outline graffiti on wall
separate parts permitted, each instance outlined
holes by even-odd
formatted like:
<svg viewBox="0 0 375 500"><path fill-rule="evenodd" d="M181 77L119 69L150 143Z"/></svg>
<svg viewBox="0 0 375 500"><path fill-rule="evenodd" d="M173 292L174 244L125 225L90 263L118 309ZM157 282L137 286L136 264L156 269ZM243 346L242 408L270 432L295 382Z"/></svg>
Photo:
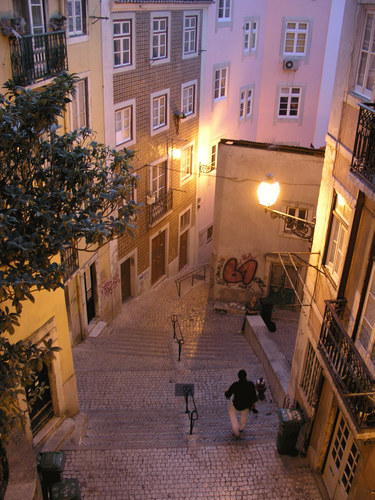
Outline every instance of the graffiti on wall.
<svg viewBox="0 0 375 500"><path fill-rule="evenodd" d="M250 253L242 256L239 260L234 257L227 259L223 257L218 259L218 262L216 272L216 283L229 287L235 286L242 289L251 290L257 288L257 287L262 291L265 286L264 282L258 277L256 275L258 264L257 260Z"/></svg>
<svg viewBox="0 0 375 500"><path fill-rule="evenodd" d="M104 281L101 285L101 291L104 296L110 296L119 285L120 283L120 278L118 273L116 273L113 278L113 280L108 280Z"/></svg>

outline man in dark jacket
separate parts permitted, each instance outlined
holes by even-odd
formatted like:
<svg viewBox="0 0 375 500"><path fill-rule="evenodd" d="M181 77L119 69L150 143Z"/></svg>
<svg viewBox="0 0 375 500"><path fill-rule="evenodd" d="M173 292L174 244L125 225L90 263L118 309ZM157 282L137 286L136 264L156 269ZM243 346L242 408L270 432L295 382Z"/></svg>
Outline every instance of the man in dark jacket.
<svg viewBox="0 0 375 500"><path fill-rule="evenodd" d="M232 426L234 436L238 438L240 432L244 429L246 422L249 409L251 409L255 414L259 412L255 409L255 405L257 398L255 387L252 381L247 380L247 375L245 370L240 370L238 373L238 381L233 383L225 393L225 397L229 400L232 395L234 395L232 403L229 407L229 414ZM241 412L240 423L238 423L237 412Z"/></svg>

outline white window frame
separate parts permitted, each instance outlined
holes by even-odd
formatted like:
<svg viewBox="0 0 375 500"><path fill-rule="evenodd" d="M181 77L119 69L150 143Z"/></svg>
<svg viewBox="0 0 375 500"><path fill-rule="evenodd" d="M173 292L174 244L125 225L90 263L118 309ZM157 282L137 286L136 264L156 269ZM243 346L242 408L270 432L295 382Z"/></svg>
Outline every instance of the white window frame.
<svg viewBox="0 0 375 500"><path fill-rule="evenodd" d="M89 81L88 74L82 74L75 84L76 92L70 103L70 122L71 130L78 129L84 127L90 127L90 116L89 105L90 101L89 94ZM77 106L81 106L83 104L85 111L85 124L82 124L80 117L81 114L77 108ZM84 91L84 101L82 98L82 88Z"/></svg>
<svg viewBox="0 0 375 500"><path fill-rule="evenodd" d="M170 12L154 12L151 14L150 27L150 62L152 65L165 63L170 61L170 50L171 28L171 16ZM160 21L165 19L166 23L166 27L165 31L159 31L154 32L154 21ZM160 41L162 38L163 33L165 33L165 50L166 52L164 56L160 57L160 48L162 45ZM158 55L154 58L154 36L158 37L159 43L156 45L158 48Z"/></svg>
<svg viewBox="0 0 375 500"><path fill-rule="evenodd" d="M375 262L372 258L372 264L370 276L367 286L366 293L359 324L356 344L363 358L370 370L373 376L375 372L375 323L374 319L375 297ZM365 344L362 339L364 330L366 333L367 338Z"/></svg>
<svg viewBox="0 0 375 500"><path fill-rule="evenodd" d="M297 84L293 85L287 84L280 84L278 87L278 94L276 115L278 120L282 121L285 120L301 121L303 113L303 105L304 89L302 85ZM286 105L286 114L280 114L281 106L281 100L287 98ZM297 113L293 115L296 104L297 106ZM294 99L298 98L297 103Z"/></svg>
<svg viewBox="0 0 375 500"><path fill-rule="evenodd" d="M328 235L328 244L325 262L325 266L335 284L337 285L344 265L345 255L349 233L349 220L350 214L344 216L346 209L348 213L350 208L341 195L337 194L336 196L334 208L331 215L331 224L330 231ZM338 208L341 205L345 208L342 210Z"/></svg>
<svg viewBox="0 0 375 500"><path fill-rule="evenodd" d="M181 111L185 114L185 120L196 116L197 106L197 80L192 80L181 85Z"/></svg>
<svg viewBox="0 0 375 500"><path fill-rule="evenodd" d="M231 23L232 19L232 16L233 0L217 0L217 20L219 24L227 23Z"/></svg>
<svg viewBox="0 0 375 500"><path fill-rule="evenodd" d="M244 19L244 28L243 51L244 55L253 55L257 53L259 32L259 18L252 17Z"/></svg>
<svg viewBox="0 0 375 500"><path fill-rule="evenodd" d="M150 193L156 197L157 201L168 193L169 179L169 165L168 156L165 156L155 161L150 164ZM159 181L163 176L165 180L164 186L161 187ZM161 175L159 167L163 165L165 172ZM154 181L156 181L156 189L154 189ZM154 176L155 168L157 169L156 176Z"/></svg>
<svg viewBox="0 0 375 500"><path fill-rule="evenodd" d="M114 112L114 141L117 147L122 147L124 146L128 147L136 142L136 126L135 128L136 120L135 121L136 114L135 103L135 99L130 100L126 101L116 104ZM130 110L130 117L131 121L130 126L130 136L124 137L122 141L118 142L117 135L116 127L117 123L117 114L125 110ZM124 118L122 115L122 122Z"/></svg>
<svg viewBox="0 0 375 500"><path fill-rule="evenodd" d="M150 94L150 107L151 111L150 115L151 135L154 135L163 131L167 130L169 127L169 114L170 101L169 96L170 92L169 89L164 89L164 90ZM160 118L160 108L162 103L161 98L165 98L165 109L164 113L165 117L165 122L159 121L155 126L154 116L157 109L159 110L159 120Z"/></svg>
<svg viewBox="0 0 375 500"><path fill-rule="evenodd" d="M371 99L373 91L374 84L368 89L369 76L372 74L372 80L375 81L375 51L370 49L374 47L375 39L375 10L366 10L362 30L361 44L359 49L358 60L358 65L356 69L354 90L361 95ZM370 36L368 41L365 41L365 35L370 27ZM368 26L368 22L372 17L371 26ZM373 69L370 65L373 60ZM360 71L363 75L360 79Z"/></svg>
<svg viewBox="0 0 375 500"><path fill-rule="evenodd" d="M306 56L309 48L310 30L311 28L309 19L295 19L289 18L284 20L283 38L282 47L282 52L284 59L289 58L302 58ZM287 40L289 45L291 40L293 46L292 50L286 50L287 46ZM304 38L303 45L303 51L297 50L300 45L303 38Z"/></svg>
<svg viewBox="0 0 375 500"><path fill-rule="evenodd" d="M199 11L189 11L185 12L184 11L183 28L182 54L183 59L191 58L198 56L199 38L199 25L200 21L199 16ZM185 42L187 41L190 47L192 33L194 35L195 32L194 41L195 46L193 50L185 50ZM196 18L196 25L194 30L190 26L186 26L187 20L190 18ZM188 40L185 39L188 34Z"/></svg>
<svg viewBox="0 0 375 500"><path fill-rule="evenodd" d="M113 64L114 68L121 68L133 65L133 38L134 40L133 31L133 20L130 18L125 18L123 19L113 19L112 28L113 26L113 55L114 59ZM115 33L115 23L116 25L121 24L121 33ZM123 33L123 25L129 24L129 33ZM115 62L115 54L120 54L121 62L117 64ZM123 62L124 54L128 54L129 62ZM119 50L115 50L115 43L117 42L121 45ZM124 49L124 43L128 42L129 46L127 49Z"/></svg>
<svg viewBox="0 0 375 500"><path fill-rule="evenodd" d="M182 183L191 178L193 174L194 170L194 143L190 143L181 150L180 167L180 179L181 183ZM188 168L186 168L187 164L185 163L188 158L189 162Z"/></svg>
<svg viewBox="0 0 375 500"><path fill-rule="evenodd" d="M87 8L86 0L80 0L81 11L80 15L76 15L76 4L75 0L67 0L66 6L67 10L66 16L67 18L67 32L69 37L68 39L70 42L75 39L79 38L80 39L75 41L83 41L82 36L88 38L87 33L88 28L86 8ZM82 29L77 31L76 22L77 17L80 17ZM70 30L69 23L71 18L73 22L73 28L71 32ZM71 15L69 15L69 8L70 4L73 10Z"/></svg>
<svg viewBox="0 0 375 500"><path fill-rule="evenodd" d="M225 63L220 65L214 66L213 75L213 99L214 103L221 101L227 98L228 94L229 80L229 63ZM225 71L225 77L222 76ZM224 78L224 83L222 82Z"/></svg>
<svg viewBox="0 0 375 500"><path fill-rule="evenodd" d="M179 233L180 235L184 233L191 228L192 210L191 204L186 210L180 214L179 221ZM188 216L188 221L185 220L186 216ZM184 221L184 225L182 224Z"/></svg>
<svg viewBox="0 0 375 500"><path fill-rule="evenodd" d="M248 85L240 89L240 108L239 117L240 121L248 120L252 118L253 111L254 85Z"/></svg>

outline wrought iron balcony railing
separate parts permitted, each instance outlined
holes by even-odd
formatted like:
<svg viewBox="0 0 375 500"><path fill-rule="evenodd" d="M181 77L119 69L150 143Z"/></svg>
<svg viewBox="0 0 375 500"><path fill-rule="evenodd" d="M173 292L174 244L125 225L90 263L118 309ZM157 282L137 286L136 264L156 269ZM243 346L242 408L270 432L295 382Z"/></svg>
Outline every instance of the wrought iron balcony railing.
<svg viewBox="0 0 375 500"><path fill-rule="evenodd" d="M64 283L66 283L77 269L78 269L79 265L78 258L78 252L76 248L72 247L73 248L68 248L61 252L61 260L64 266Z"/></svg>
<svg viewBox="0 0 375 500"><path fill-rule="evenodd" d="M55 32L30 35L26 35L19 38L9 38L11 63L13 78L14 82L18 85L27 85L42 80L56 76L63 71L67 71L68 67L66 41L66 36L65 31L59 31Z"/></svg>
<svg viewBox="0 0 375 500"><path fill-rule="evenodd" d="M354 147L351 165L351 169L375 186L375 103L370 103L368 104L360 104L360 108L358 120Z"/></svg>
<svg viewBox="0 0 375 500"><path fill-rule="evenodd" d="M348 334L340 317L340 313L346 301L325 301L326 307L320 336L319 349L325 361L327 367L332 376L335 381L336 387L347 409L351 414L358 429L375 428L375 382L368 369Z"/></svg>
<svg viewBox="0 0 375 500"><path fill-rule="evenodd" d="M149 225L153 224L167 213L168 211L172 210L173 202L172 190L169 190L166 194L158 199L152 204L148 205L149 215Z"/></svg>

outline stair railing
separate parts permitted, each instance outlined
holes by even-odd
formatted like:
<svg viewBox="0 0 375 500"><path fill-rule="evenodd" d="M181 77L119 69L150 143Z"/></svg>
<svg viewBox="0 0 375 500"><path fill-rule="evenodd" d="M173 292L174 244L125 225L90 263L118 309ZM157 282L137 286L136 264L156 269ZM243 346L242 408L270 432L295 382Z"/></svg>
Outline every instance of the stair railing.
<svg viewBox="0 0 375 500"><path fill-rule="evenodd" d="M178 319L177 315L172 315L171 318L174 336L173 337L176 343L178 343L178 361L180 361L181 355L182 345L184 342L184 340L180 325Z"/></svg>
<svg viewBox="0 0 375 500"><path fill-rule="evenodd" d="M177 289L178 295L180 298L181 294L181 283L186 280L190 278L191 278L191 286L193 286L194 282L195 279L204 280L205 282L207 274L207 270L210 266L210 264L205 264L205 265L198 268L175 280L175 282Z"/></svg>
<svg viewBox="0 0 375 500"><path fill-rule="evenodd" d="M185 400L186 407L186 411L184 412L189 415L188 416L190 421L190 435L192 435L193 429L195 423L198 419L199 418L194 398L192 388L190 385L187 385L183 387ZM193 409L189 411L189 395L193 405Z"/></svg>

